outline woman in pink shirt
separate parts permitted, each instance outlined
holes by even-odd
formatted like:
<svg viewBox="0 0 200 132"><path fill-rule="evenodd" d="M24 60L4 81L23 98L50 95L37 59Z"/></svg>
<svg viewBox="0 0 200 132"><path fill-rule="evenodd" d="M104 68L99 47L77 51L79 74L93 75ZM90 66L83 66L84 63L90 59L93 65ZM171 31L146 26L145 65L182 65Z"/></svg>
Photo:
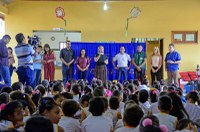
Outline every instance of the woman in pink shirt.
<svg viewBox="0 0 200 132"><path fill-rule="evenodd" d="M90 60L87 56L86 51L85 49L81 49L79 56L77 59L76 64L77 62L78 72L78 78L81 79L87 79L88 75L88 69L90 64Z"/></svg>

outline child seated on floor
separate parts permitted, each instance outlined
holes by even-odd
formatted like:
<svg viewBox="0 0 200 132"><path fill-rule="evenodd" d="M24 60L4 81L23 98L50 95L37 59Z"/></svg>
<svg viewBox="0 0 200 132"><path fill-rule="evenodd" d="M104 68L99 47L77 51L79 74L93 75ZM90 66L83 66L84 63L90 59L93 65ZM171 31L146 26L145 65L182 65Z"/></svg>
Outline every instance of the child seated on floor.
<svg viewBox="0 0 200 132"><path fill-rule="evenodd" d="M139 132L139 128L138 126L140 121L144 114L142 110L139 106L135 104L132 104L128 106L125 110L123 118L124 126L124 127L119 128L114 132Z"/></svg>
<svg viewBox="0 0 200 132"><path fill-rule="evenodd" d="M59 126L61 126L64 130L66 132L81 132L81 128L79 120L78 120L74 118L73 118L77 111L80 110L80 106L79 105L75 100L69 99L64 101L63 100L62 106L62 110L64 114L64 116L62 116L59 122Z"/></svg>
<svg viewBox="0 0 200 132"><path fill-rule="evenodd" d="M158 106L160 113L155 114L155 115L159 120L160 124L162 124L166 125L166 128L167 126L169 132L172 132L176 130L177 125L178 121L176 117L169 115L170 110L172 110L172 99L168 96L165 95L160 97L158 102Z"/></svg>
<svg viewBox="0 0 200 132"><path fill-rule="evenodd" d="M106 111L104 115L107 117L110 117L108 118L112 119L113 123L113 127L115 127L116 124L119 119L121 119L121 114L118 110L119 106L119 99L117 97L113 96L109 99L109 104L110 108Z"/></svg>
<svg viewBox="0 0 200 132"><path fill-rule="evenodd" d="M88 116L82 123L82 131L85 132L112 132L113 130L113 124L112 120L104 116L103 117L104 110L105 112L104 103L101 97L95 97L91 99L89 103L89 111L90 111L92 115Z"/></svg>
<svg viewBox="0 0 200 132"><path fill-rule="evenodd" d="M196 125L190 120L188 119L181 119L179 122L178 126L178 130L174 132L198 132Z"/></svg>

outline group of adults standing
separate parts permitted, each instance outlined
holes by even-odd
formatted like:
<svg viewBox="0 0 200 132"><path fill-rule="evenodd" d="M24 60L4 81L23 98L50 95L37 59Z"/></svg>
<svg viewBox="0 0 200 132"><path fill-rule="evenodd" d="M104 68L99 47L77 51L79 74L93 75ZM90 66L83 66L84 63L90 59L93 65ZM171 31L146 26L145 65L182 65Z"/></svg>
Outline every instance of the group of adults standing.
<svg viewBox="0 0 200 132"><path fill-rule="evenodd" d="M42 64L44 67L44 79L51 81L55 80L54 79L55 69L54 62L56 59L54 54L49 45L47 44L44 45L44 53L42 53L42 46L38 46L34 48L26 43L25 37L21 32L15 36L15 38L18 44L15 48L15 53L18 59L18 65L17 72L19 81L26 85L35 86L40 83ZM120 47L120 52L114 57L112 62L114 67L117 71L117 78L120 82L123 76L124 81L128 79L128 71L133 63L134 67L134 78L137 79L143 80L146 72L146 66L147 58L142 46L140 43L137 47L137 50L131 58L130 55L125 52L125 46ZM73 49L71 49L71 43L68 39L66 42L66 48L63 48L60 52L60 59L62 62L62 78L65 85L69 79L73 79L74 75L74 62L76 61L77 66L78 70L78 79L87 79L88 73L88 69L90 65L90 58L88 57L85 49L81 49L79 56L75 59L75 53ZM12 49L8 52L6 45L10 42L11 38L9 35L4 35L0 42L0 75L3 79L6 85L11 86L11 73L8 68L14 63L14 57L7 53L12 53ZM169 44L169 51L165 58L165 67L167 72L168 78L168 83L174 83L178 86L178 76L179 64L181 63L181 59L180 55L174 48L174 44ZM104 47L99 45L98 49L98 53L95 55L94 60L96 64L94 72L94 77L101 80L105 83L107 80L107 70L106 66L108 63L108 57L104 53ZM156 80L160 81L161 79L162 56L160 54L158 47L155 47L151 56L151 73L152 83ZM117 65L114 64L117 60Z"/></svg>

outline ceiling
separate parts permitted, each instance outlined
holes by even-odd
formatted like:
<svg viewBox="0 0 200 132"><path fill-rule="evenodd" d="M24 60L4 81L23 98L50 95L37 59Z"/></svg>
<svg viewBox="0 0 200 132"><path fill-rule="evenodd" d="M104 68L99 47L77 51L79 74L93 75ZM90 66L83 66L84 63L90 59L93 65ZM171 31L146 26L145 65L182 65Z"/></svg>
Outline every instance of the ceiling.
<svg viewBox="0 0 200 132"><path fill-rule="evenodd" d="M64 1L68 2L73 1L84 1L82 2L86 1L84 2L91 1L162 1L160 0L0 0L0 5L6 5L12 2L27 1Z"/></svg>

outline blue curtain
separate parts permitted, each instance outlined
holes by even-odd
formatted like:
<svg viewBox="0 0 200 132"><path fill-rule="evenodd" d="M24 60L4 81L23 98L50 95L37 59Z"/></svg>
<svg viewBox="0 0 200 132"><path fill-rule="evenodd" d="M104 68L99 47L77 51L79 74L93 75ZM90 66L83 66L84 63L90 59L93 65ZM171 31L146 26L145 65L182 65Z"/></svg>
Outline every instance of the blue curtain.
<svg viewBox="0 0 200 132"><path fill-rule="evenodd" d="M94 75L94 70L95 66L94 57L97 53L98 49L98 46L102 45L104 48L104 53L108 56L109 62L107 66L108 72L108 79L111 80L115 80L117 77L117 73L112 64L112 60L114 56L120 52L120 47L123 46L125 47L126 53L128 53L132 59L134 52L138 51L137 50L137 45L140 44L142 45L144 53L145 51L146 53L146 43L102 43L78 42L72 42L72 46L71 47L75 52L75 58L77 58L79 55L82 48L86 49L86 52L89 58L91 58L90 66L89 68L88 81L91 81ZM129 79L134 79L134 74L133 65L129 71ZM77 79L78 79L77 72L77 67L75 62L74 69L75 69L74 78ZM74 60L76 61L76 59Z"/></svg>

